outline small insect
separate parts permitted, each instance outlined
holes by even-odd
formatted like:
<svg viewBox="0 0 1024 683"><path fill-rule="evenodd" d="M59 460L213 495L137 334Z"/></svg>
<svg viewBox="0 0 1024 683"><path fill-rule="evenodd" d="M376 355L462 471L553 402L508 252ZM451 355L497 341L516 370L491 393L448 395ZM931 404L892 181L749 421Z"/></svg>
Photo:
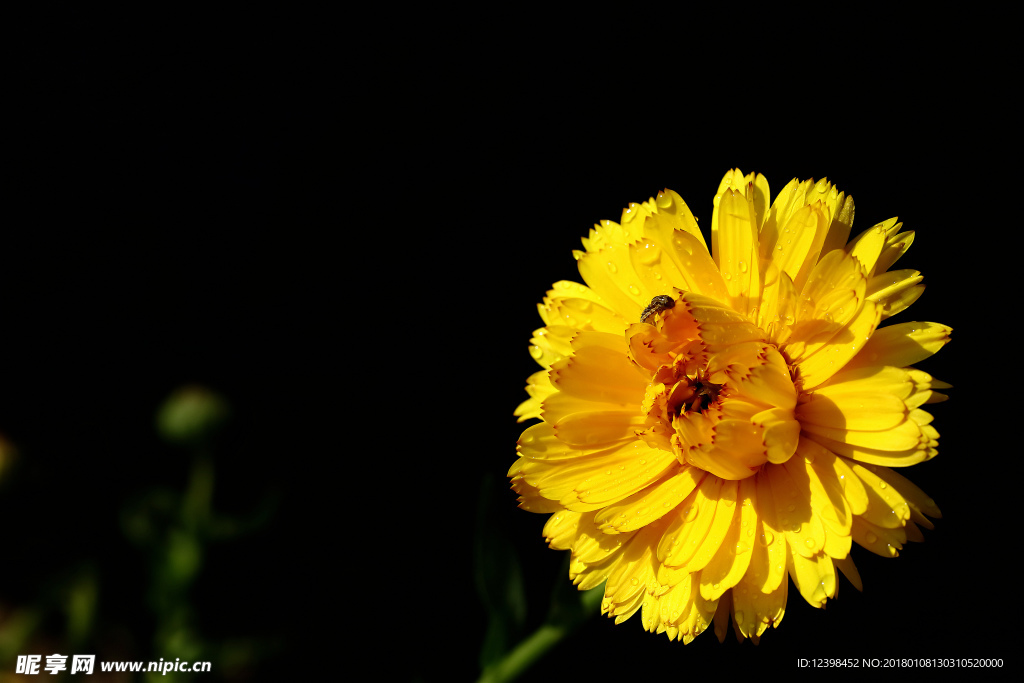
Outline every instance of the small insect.
<svg viewBox="0 0 1024 683"><path fill-rule="evenodd" d="M672 297L665 295L658 295L653 298L651 302L644 310L640 319L640 323L646 323L649 317L653 316L658 313L674 307L676 302Z"/></svg>

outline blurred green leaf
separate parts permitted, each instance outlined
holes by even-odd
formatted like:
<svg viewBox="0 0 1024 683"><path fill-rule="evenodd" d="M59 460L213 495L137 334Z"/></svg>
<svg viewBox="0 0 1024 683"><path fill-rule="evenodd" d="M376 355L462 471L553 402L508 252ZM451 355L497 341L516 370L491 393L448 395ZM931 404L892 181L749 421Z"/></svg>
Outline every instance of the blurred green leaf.
<svg viewBox="0 0 1024 683"><path fill-rule="evenodd" d="M67 627L69 642L76 646L80 645L86 641L92 628L98 600L98 584L95 569L91 566L82 569L77 578L70 586L66 605L67 613Z"/></svg>
<svg viewBox="0 0 1024 683"><path fill-rule="evenodd" d="M480 667L484 668L501 658L518 638L526 617L526 599L522 568L512 543L502 534L496 531L497 525L492 512L493 508L495 481L492 476L486 475L482 484L475 533L475 574L477 590L488 613L488 625L480 655Z"/></svg>
<svg viewBox="0 0 1024 683"><path fill-rule="evenodd" d="M157 428L162 438L168 441L186 445L200 443L208 439L225 420L229 412L228 404L221 396L202 386L190 385L178 389L171 394L159 408L157 416Z"/></svg>

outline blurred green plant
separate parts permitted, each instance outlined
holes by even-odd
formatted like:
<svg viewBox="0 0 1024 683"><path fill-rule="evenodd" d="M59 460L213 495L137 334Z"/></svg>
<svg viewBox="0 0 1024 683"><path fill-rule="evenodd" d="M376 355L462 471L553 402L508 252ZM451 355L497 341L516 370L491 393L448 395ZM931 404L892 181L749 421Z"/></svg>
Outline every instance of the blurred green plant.
<svg viewBox="0 0 1024 683"><path fill-rule="evenodd" d="M276 511L277 498L272 495L256 502L255 510L243 515L222 515L214 510L218 437L232 414L228 400L205 387L190 384L171 393L158 408L154 417L156 436L188 460L186 481L181 489L153 486L134 490L120 506L120 529L124 537L141 552L146 565L145 594L118 594L118 599L144 601L152 621L152 642L120 648L125 660L210 661L217 670L214 679L233 679L232 672L251 672L261 661L281 648L273 642L250 638L212 639L204 631L193 593L207 560L210 543L231 540L264 528ZM7 665L26 652L95 652L104 597L97 557L74 557L65 567L56 567L29 602L16 607L0 603L0 660ZM16 460L14 447L0 436L0 482L6 484L8 466ZM176 673L173 680L183 681L209 678L209 674ZM139 680L150 682L169 680L162 673L145 672ZM116 623L113 628L134 630L141 624L133 617L131 623ZM7 670L0 671L0 680L6 680ZM59 680L69 677L67 672L52 679Z"/></svg>
<svg viewBox="0 0 1024 683"><path fill-rule="evenodd" d="M514 680L553 647L577 630L585 621L598 611L604 590L603 586L582 592L566 580L569 560L568 554L552 587L549 611L543 624L529 635L521 637L526 617L527 600L521 566L512 543L500 533L493 533L491 520L493 479L489 474L482 483L475 532L475 575L477 591L488 614L488 625L479 659L481 675L477 683L503 683Z"/></svg>

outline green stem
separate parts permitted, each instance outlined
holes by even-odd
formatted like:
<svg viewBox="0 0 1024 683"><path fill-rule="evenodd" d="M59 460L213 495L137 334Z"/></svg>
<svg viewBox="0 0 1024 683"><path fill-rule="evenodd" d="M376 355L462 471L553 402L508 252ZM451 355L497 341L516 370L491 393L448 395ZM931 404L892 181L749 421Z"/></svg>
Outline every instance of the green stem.
<svg viewBox="0 0 1024 683"><path fill-rule="evenodd" d="M582 618L561 624L545 623L497 662L485 669L477 683L506 683L513 680L562 640L573 632L588 617L597 610L603 596L604 591L603 586L583 592L580 596Z"/></svg>
<svg viewBox="0 0 1024 683"><path fill-rule="evenodd" d="M477 683L502 683L513 680L535 661L552 648L568 634L570 629L565 626L557 626L549 624L545 624L514 648L501 659L484 671Z"/></svg>

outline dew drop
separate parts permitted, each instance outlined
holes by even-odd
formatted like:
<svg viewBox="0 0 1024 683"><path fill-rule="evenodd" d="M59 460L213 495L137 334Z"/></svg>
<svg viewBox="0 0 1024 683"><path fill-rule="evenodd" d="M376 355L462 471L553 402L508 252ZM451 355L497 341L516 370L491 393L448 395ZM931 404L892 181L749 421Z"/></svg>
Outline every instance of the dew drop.
<svg viewBox="0 0 1024 683"><path fill-rule="evenodd" d="M878 539L878 538L874 533L870 532L869 531L866 535L866 539L868 543L875 543Z"/></svg>
<svg viewBox="0 0 1024 683"><path fill-rule="evenodd" d="M739 263L739 267L741 272L747 272L748 268L745 262L744 261L740 261Z"/></svg>
<svg viewBox="0 0 1024 683"><path fill-rule="evenodd" d="M646 265L651 265L658 262L660 258L660 248L656 244L648 242L639 251L638 255L641 262Z"/></svg>
<svg viewBox="0 0 1024 683"><path fill-rule="evenodd" d="M882 481L880 481L880 488L884 489L887 488L886 482Z"/></svg>
<svg viewBox="0 0 1024 683"><path fill-rule="evenodd" d="M639 582L638 578L635 577L631 579L631 583L634 587L635 586L639 584Z"/></svg>
<svg viewBox="0 0 1024 683"><path fill-rule="evenodd" d="M610 272L615 273L617 272L617 267L613 262L609 262L608 261L607 266Z"/></svg>
<svg viewBox="0 0 1024 683"><path fill-rule="evenodd" d="M536 360L540 360L543 355L543 351L540 347L532 344L529 348L530 355Z"/></svg>
<svg viewBox="0 0 1024 683"><path fill-rule="evenodd" d="M640 291L635 285L631 284L629 286L629 290L632 294L636 295L640 295Z"/></svg>

